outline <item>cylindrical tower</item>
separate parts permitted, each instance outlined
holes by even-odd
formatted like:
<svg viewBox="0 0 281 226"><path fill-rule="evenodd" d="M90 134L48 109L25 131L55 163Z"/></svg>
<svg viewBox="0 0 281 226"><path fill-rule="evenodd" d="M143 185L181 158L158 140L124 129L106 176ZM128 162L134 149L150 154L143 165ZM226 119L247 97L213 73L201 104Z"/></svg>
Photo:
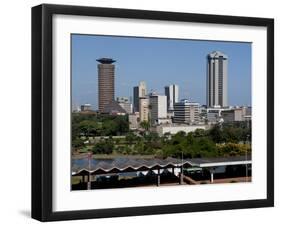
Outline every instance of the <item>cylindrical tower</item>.
<svg viewBox="0 0 281 226"><path fill-rule="evenodd" d="M116 61L110 58L101 58L96 60L99 62L98 67L98 91L99 111L103 112L105 106L115 99L115 65L111 63L117 62Z"/></svg>

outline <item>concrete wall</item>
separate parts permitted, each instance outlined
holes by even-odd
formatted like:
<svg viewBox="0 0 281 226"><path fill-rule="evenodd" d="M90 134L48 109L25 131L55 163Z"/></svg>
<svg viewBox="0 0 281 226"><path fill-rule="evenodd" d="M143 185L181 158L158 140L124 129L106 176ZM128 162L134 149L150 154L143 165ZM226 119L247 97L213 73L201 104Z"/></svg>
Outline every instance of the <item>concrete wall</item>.
<svg viewBox="0 0 281 226"><path fill-rule="evenodd" d="M174 125L169 126L161 125L156 128L156 130L160 136L164 135L166 133L175 134L181 131L185 132L186 133L192 132L196 130L197 129L206 129L206 127L202 125L202 126L197 125L195 126L179 125L181 126L172 126Z"/></svg>

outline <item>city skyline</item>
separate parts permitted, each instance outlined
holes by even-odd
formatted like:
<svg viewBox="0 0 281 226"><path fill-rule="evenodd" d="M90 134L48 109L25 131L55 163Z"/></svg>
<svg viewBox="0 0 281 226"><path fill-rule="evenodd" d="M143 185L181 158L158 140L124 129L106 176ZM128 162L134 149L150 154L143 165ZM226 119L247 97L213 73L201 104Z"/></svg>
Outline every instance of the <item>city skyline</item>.
<svg viewBox="0 0 281 226"><path fill-rule="evenodd" d="M92 109L97 110L98 106L98 76L96 59L105 57L109 57L115 59L115 97L122 96L126 96L132 99L133 95L133 87L137 86L140 81L145 81L147 86L147 92L155 91L159 94L165 94L164 86L175 84L179 85L179 99L188 99L192 101L198 102L202 105L206 104L206 58L209 53L215 50L221 51L227 54L229 58L229 77L228 81L229 85L229 105L251 105L251 43L245 43L220 42L210 41L180 40L140 38L116 37L81 35L72 35L72 104L78 106L85 103L91 103ZM236 93L238 87L240 92ZM162 54L166 51L166 55Z"/></svg>

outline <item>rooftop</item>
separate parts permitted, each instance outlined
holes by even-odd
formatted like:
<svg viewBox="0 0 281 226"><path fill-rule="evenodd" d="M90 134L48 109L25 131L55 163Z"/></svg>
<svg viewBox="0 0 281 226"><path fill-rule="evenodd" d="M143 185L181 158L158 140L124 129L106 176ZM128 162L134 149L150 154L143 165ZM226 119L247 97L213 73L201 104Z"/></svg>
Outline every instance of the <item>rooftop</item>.
<svg viewBox="0 0 281 226"><path fill-rule="evenodd" d="M199 103L190 101L187 99L184 99L180 100L180 102L176 102L175 105L183 105L181 104L188 105L201 105Z"/></svg>
<svg viewBox="0 0 281 226"><path fill-rule="evenodd" d="M111 58L100 58L96 60L98 62L104 64L111 64L115 62L117 62Z"/></svg>
<svg viewBox="0 0 281 226"><path fill-rule="evenodd" d="M227 56L227 55L219 51L214 51L210 53L209 53L207 57L210 58L216 58L223 57L225 59L229 58Z"/></svg>
<svg viewBox="0 0 281 226"><path fill-rule="evenodd" d="M126 114L126 111L119 105L117 101L114 100L112 101L106 105L105 106L103 111L106 113L121 113Z"/></svg>

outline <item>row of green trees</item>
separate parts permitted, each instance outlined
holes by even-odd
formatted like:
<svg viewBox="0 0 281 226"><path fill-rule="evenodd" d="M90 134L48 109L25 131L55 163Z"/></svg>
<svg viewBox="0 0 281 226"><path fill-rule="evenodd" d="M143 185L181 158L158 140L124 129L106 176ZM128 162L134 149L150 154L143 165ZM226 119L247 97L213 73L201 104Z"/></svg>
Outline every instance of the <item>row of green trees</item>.
<svg viewBox="0 0 281 226"><path fill-rule="evenodd" d="M87 137L92 136L112 136L123 135L129 132L129 126L128 117L126 114L125 116L119 115L114 116L110 115L89 115L73 114L72 117L72 138L73 140L78 137L85 136Z"/></svg>
<svg viewBox="0 0 281 226"><path fill-rule="evenodd" d="M101 141L94 145L91 150L95 154L109 154L116 153L114 154L141 155L152 155L163 158L169 157L182 158L220 157L235 156L250 154L251 150L251 147L249 143L233 143L231 142L218 144L211 140L211 138L206 131L197 130L197 131L186 134L184 132L180 132L173 136L167 136L159 137L157 133L148 133L142 137L134 135L133 133L129 133L124 140L114 139L111 137Z"/></svg>
<svg viewBox="0 0 281 226"><path fill-rule="evenodd" d="M208 132L212 140L216 143L230 142L235 143L242 141L251 141L251 126L247 124L249 123L247 122L236 122L238 123L218 124L214 125Z"/></svg>

